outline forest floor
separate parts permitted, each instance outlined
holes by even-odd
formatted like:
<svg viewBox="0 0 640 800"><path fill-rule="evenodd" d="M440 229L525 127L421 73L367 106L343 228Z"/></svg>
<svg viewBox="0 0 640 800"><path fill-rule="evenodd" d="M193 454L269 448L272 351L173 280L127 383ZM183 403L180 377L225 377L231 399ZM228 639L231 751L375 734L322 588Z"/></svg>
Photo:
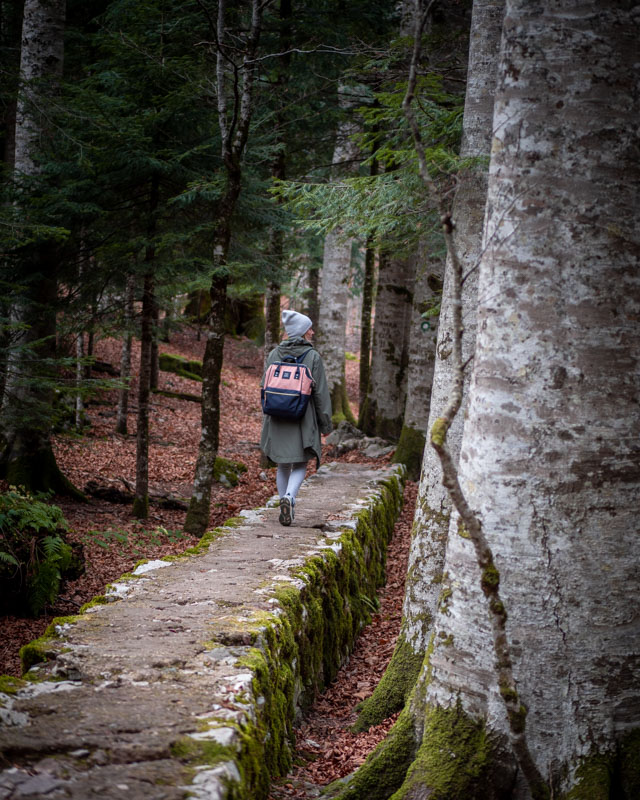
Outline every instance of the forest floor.
<svg viewBox="0 0 640 800"><path fill-rule="evenodd" d="M298 732L298 749L301 763L287 779L274 786L272 798L313 796L312 786L323 785L354 770L391 726L393 719L364 734L353 735L349 730L356 717L355 706L373 691L391 655L399 627L416 486L410 483L405 492L405 508L398 522L389 554L387 583L380 593L381 608L359 640L356 650L332 686L318 700ZM84 575L64 586L59 601L38 619L9 616L0 617L3 635L0 645L0 674L20 675L19 648L42 634L53 617L73 613L141 559L153 559L180 552L197 540L182 530L185 512L151 504L149 519L143 522L133 519L130 506L91 498L87 504L56 496L52 501L61 507L70 527L69 539L82 544L86 563ZM259 443L262 416L259 397L259 383L262 372L262 351L249 340L226 337L221 389L220 456L244 463L247 468L234 488L214 483L209 527L214 527L241 510L262 506L276 492L275 471L261 466ZM90 426L83 434L67 433L56 435L54 445L59 466L76 486L83 490L89 481L120 490L135 483L135 441L136 382L133 378L127 436L115 433L117 390L102 391L86 405ZM155 394L151 398L149 475L150 493L189 498L200 431L200 404L191 401ZM191 359L202 359L205 344L192 329L183 329L159 349ZM200 394L200 383L166 372L160 372L159 389L195 395ZM95 357L115 366L119 365L120 343L109 339L97 343ZM325 445L323 449L324 460L341 460L385 464L391 456L370 459L357 450L338 457ZM347 360L347 389L355 412L358 394L358 360ZM134 346L132 373L138 375L139 347ZM309 474L316 469L310 461Z"/></svg>

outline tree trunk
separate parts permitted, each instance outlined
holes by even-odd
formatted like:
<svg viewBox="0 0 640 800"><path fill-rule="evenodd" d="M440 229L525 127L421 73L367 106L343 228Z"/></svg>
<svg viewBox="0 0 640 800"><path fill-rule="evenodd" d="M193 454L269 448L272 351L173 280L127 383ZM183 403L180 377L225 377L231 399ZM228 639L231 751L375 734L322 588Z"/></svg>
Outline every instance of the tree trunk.
<svg viewBox="0 0 640 800"><path fill-rule="evenodd" d="M320 302L317 342L318 350L323 356L331 398L334 425L345 419L355 423L349 405L345 401L345 344L348 288L350 271L352 240L341 241L340 231L332 231L325 238L323 264L321 275Z"/></svg>
<svg viewBox="0 0 640 800"><path fill-rule="evenodd" d="M160 331L159 318L159 307L155 291L153 296L152 317L152 338L150 358L150 389L154 390L158 389L159 371L159 335Z"/></svg>
<svg viewBox="0 0 640 800"><path fill-rule="evenodd" d="M144 277L141 320L141 339L138 400L136 454L136 479L135 496L133 506L133 515L139 519L148 519L149 505L148 475L149 459L149 406L153 328L154 283L152 272L147 272ZM153 262L153 253L146 260Z"/></svg>
<svg viewBox="0 0 640 800"><path fill-rule="evenodd" d="M185 530L200 536L208 526L213 472L218 449L220 413L219 389L224 347L224 316L227 293L227 260L231 234L231 221L241 190L242 160L246 147L254 104L253 87L256 55L261 32L263 5L257 0L252 0L250 22L246 36L242 66L237 69L234 80L233 104L228 100L226 82L231 52L235 53L237 49L227 50L226 2L219 0L216 37L217 53L217 91L218 119L222 141L222 158L225 166L226 190L216 209L217 224L213 239L213 263L214 273L210 289L211 308L208 319L207 340L203 362L202 428L194 479L194 487L185 522ZM241 91L235 83L239 72L241 79Z"/></svg>
<svg viewBox="0 0 640 800"><path fill-rule="evenodd" d="M361 314L360 357L359 372L359 410L358 427L362 427L362 417L368 393L370 377L372 325L372 315L375 284L375 251L370 240L368 240L365 252L365 270L363 288Z"/></svg>
<svg viewBox="0 0 640 800"><path fill-rule="evenodd" d="M58 469L50 443L53 395L50 385L56 373L50 362L55 356L57 291L57 252L53 242L42 245L31 245L23 254L21 278L24 290L13 297L11 315L18 331L8 356L4 403L2 409L2 426L5 445L0 465L3 477L11 484L24 486L31 490L50 490L84 499ZM13 163L15 180L20 183L37 178L39 171L37 155L41 139L46 135L45 121L39 96L43 81L57 82L62 74L65 0L55 0L45 3L40 0L26 0L24 8L20 57L20 86L17 104Z"/></svg>
<svg viewBox="0 0 640 800"><path fill-rule="evenodd" d="M265 316L266 320L264 352L265 365L269 352L280 342L280 312L281 298L280 285L276 283L270 283L267 288Z"/></svg>
<svg viewBox="0 0 640 800"><path fill-rule="evenodd" d="M379 272L376 298L369 392L363 417L363 429L368 435L377 436L396 442L401 432L406 397L408 360L407 339L413 296L412 290L415 261L411 259L393 258L386 253L381 253L379 259Z"/></svg>
<svg viewBox="0 0 640 800"><path fill-rule="evenodd" d="M323 358L331 397L334 425L345 419L352 423L356 423L347 399L345 377L345 347L348 293L351 276L351 255L353 240L342 236L342 232L337 229L328 233L325 238L319 294L320 303L318 319L313 318L317 332L317 347ZM338 127L332 162L332 173L335 180L341 175L352 173L357 169L358 148L351 139L358 129L352 121L342 121ZM353 101L347 87L339 87L340 106L344 109L353 109Z"/></svg>
<svg viewBox="0 0 640 800"><path fill-rule="evenodd" d="M362 728L378 723L402 706L415 682L432 635L434 618L443 586L444 560L450 520L450 502L443 484L439 460L433 448L425 447L407 576L401 630L391 662L371 700L365 702L358 724ZM474 3L470 40L469 63L461 155L468 158L489 157L493 117L493 105L505 0L482 0ZM462 297L464 325L462 337L463 361L472 357L475 342L477 290L477 266L481 253L487 177L485 168L480 164L459 175L459 185L454 204L455 242L464 266L465 278ZM430 431L447 402L453 387L451 262L447 260L437 338L433 379L427 430ZM447 435L453 460L457 462L462 434L463 415L467 400L468 380L465 380L462 411L457 416Z"/></svg>
<svg viewBox="0 0 640 800"><path fill-rule="evenodd" d="M321 267L313 263L307 270L307 276L308 290L305 299L304 313L312 320L319 320L320 310L320 302L319 298L320 292L320 281Z"/></svg>
<svg viewBox="0 0 640 800"><path fill-rule="evenodd" d="M83 424L83 419L84 407L82 391L83 377L82 361L84 354L83 332L82 331L77 334L76 341L76 387L75 410L75 425L76 431L81 431Z"/></svg>
<svg viewBox="0 0 640 800"><path fill-rule="evenodd" d="M4 73L5 90L12 98L16 93L20 59L20 43L22 23L22 4L12 1L2 0L0 4L0 46L2 50L2 66ZM16 104L15 100L5 97L0 120L0 151L2 159L9 173L13 170L15 145Z"/></svg>
<svg viewBox="0 0 640 800"><path fill-rule="evenodd" d="M279 50L281 54L278 60L278 66L275 78L275 93L278 103L275 132L278 151L273 163L272 174L275 179L284 180L286 176L286 158L285 141L286 107L288 102L287 89L290 77L291 53L291 39L292 7L291 0L280 0L279 9ZM266 294L266 320L264 350L264 362L265 368L269 352L280 342L280 308L281 302L280 277L284 271L284 231L276 225L271 232L270 254L271 258L271 269L278 279L269 281Z"/></svg>
<svg viewBox="0 0 640 800"><path fill-rule="evenodd" d="M211 308L207 328L207 338L203 363L202 410L202 420L201 435L194 479L194 488L187 514L184 527L187 532L200 535L205 531L209 521L209 515L213 474L219 443L220 404L219 391L224 345L224 318L226 302L227 277L217 277L212 280L210 292Z"/></svg>
<svg viewBox="0 0 640 800"><path fill-rule="evenodd" d="M131 367L131 356L133 335L135 286L136 282L134 275L128 274L125 291L124 330L122 343L120 367L120 379L124 386L119 391L117 414L116 432L122 435L127 435L128 425L128 410L129 386Z"/></svg>
<svg viewBox="0 0 640 800"><path fill-rule="evenodd" d="M461 451L459 482L495 556L495 569L481 573L466 527L450 533L445 565L446 580L436 620L432 651L415 697L422 696L423 743L396 799L434 796L436 782L441 797L582 798L637 797L640 702L637 691L640 642L635 621L640 614L635 575L638 556L637 499L640 488L638 391L640 348L634 316L640 303L640 239L635 218L640 169L637 157L638 17L624 4L582 3L579 16L568 0L553 5L509 0L505 20L490 172L487 247L480 264L478 326L472 383ZM498 614L506 618L506 640L517 691L498 682L489 618ZM533 774L515 773L515 757L524 743L533 757ZM487 607L490 587L499 588L501 603ZM515 699L519 710L508 719L504 709ZM454 776L448 771L453 758L459 766Z"/></svg>
<svg viewBox="0 0 640 800"><path fill-rule="evenodd" d="M438 315L422 316L436 308L441 298L443 264L434 259L429 260L429 244L422 240L414 257L416 261L408 344L407 393L401 434L393 459L394 463L402 463L407 467L409 480L419 480L425 445L425 437L429 416L431 391L434 373L436 341L438 326Z"/></svg>

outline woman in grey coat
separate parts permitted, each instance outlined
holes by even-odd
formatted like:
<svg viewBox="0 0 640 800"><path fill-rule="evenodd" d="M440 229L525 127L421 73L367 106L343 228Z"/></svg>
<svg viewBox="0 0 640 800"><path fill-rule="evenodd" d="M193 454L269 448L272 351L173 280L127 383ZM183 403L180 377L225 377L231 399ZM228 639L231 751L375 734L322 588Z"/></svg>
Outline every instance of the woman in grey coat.
<svg viewBox="0 0 640 800"><path fill-rule="evenodd" d="M287 337L269 353L267 366L276 361L283 361L288 357L297 358L306 353L303 363L310 370L313 381L312 395L303 417L299 420L288 420L264 414L261 441L261 451L273 462L277 464L276 482L280 501L280 523L286 526L290 525L294 517L295 498L306 473L307 462L314 457L319 466L321 455L321 435L331 432L331 400L322 359L310 342L313 336L312 321L307 315L286 309L281 315Z"/></svg>

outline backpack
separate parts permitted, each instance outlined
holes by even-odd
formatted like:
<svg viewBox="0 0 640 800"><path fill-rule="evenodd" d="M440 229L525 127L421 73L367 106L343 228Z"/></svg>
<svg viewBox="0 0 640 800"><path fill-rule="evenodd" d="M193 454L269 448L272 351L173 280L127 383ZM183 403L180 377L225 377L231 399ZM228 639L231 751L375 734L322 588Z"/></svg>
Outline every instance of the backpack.
<svg viewBox="0 0 640 800"><path fill-rule="evenodd" d="M263 413L278 418L288 420L299 420L304 416L312 393L313 381L310 371L302 362L312 348L311 346L303 354L296 358L288 357L284 360L275 362L269 365L265 374L264 385L261 391L261 396Z"/></svg>

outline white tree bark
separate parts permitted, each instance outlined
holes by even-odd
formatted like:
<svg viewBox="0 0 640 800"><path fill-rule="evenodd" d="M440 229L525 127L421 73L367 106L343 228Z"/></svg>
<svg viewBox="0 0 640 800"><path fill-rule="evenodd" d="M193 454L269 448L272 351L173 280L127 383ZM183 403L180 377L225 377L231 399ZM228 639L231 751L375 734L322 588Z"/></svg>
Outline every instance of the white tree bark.
<svg viewBox="0 0 640 800"><path fill-rule="evenodd" d="M345 335L347 315L347 301L351 276L351 255L353 240L342 236L342 232L338 228L325 236L322 270L320 276L319 301L319 320L313 320L317 327L317 347L323 357L334 413L343 414L342 406L344 395ZM358 149L352 138L359 128L351 119L340 123L336 135L336 142L332 161L334 178L357 170ZM340 107L347 109L354 107L349 87L340 87Z"/></svg>
<svg viewBox="0 0 640 800"><path fill-rule="evenodd" d="M440 593L445 548L449 526L450 503L443 483L439 460L433 448L425 447L409 564L409 579L406 585L403 627L406 637L416 652L425 652L431 633L433 618ZM493 118L493 105L505 0L483 0L474 3L470 35L469 66L463 125L462 158L489 158ZM473 356L476 332L477 268L482 248L482 239L487 187L487 171L481 163L460 175L453 212L456 248L463 263L465 278L462 295L463 323L462 351L465 364ZM453 386L452 345L452 329L451 265L449 260L446 266L427 429L430 430L448 401ZM447 444L454 460L458 458L468 394L468 382L465 381L462 407L447 435Z"/></svg>
<svg viewBox="0 0 640 800"><path fill-rule="evenodd" d="M549 780L553 797L578 784L581 797L595 797L605 788L606 774L593 786L577 769L583 758L608 756L630 731L640 728L640 633L639 628L637 502L640 490L638 391L640 352L636 321L640 304L640 234L636 218L640 172L637 128L640 74L637 52L640 17L624 3L554 3L508 0L497 94L489 188L488 238L480 269L478 331L472 385L460 461L460 482L494 553L507 615L507 631L519 696L527 707L526 736L540 774ZM505 708L495 676L489 621L475 556L467 537L451 533L446 556L447 591L438 615L425 696L430 707L452 708L458 703L496 735L507 735ZM511 797L530 798L529 789L521 780ZM623 796L634 797L639 787L631 783ZM621 765L611 756L608 769Z"/></svg>
<svg viewBox="0 0 640 800"><path fill-rule="evenodd" d="M45 127L43 121L46 112L45 103L38 86L45 80L62 75L63 61L63 35L66 5L65 0L25 0L23 18L20 69L20 89L17 103L14 170L19 175L34 176L38 171L35 155Z"/></svg>

